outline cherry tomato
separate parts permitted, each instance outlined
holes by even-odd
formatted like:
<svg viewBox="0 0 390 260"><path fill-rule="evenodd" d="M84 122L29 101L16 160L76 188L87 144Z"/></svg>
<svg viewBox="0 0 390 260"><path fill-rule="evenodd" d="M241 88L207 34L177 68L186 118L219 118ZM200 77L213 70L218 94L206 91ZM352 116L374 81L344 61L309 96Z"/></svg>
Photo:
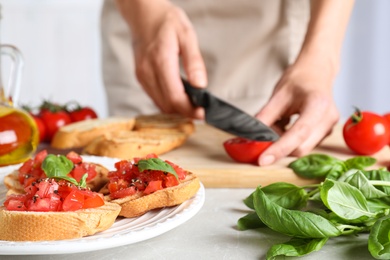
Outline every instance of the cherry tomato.
<svg viewBox="0 0 390 260"><path fill-rule="evenodd" d="M32 116L37 126L39 134L39 140L40 142L44 142L46 139L46 127L43 121L39 116L32 114Z"/></svg>
<svg viewBox="0 0 390 260"><path fill-rule="evenodd" d="M66 111L62 110L55 112L53 112L49 110L45 110L41 111L41 117L46 127L47 133L47 140L50 141L58 130L61 127L72 122L69 115Z"/></svg>
<svg viewBox="0 0 390 260"><path fill-rule="evenodd" d="M262 152L268 148L273 142L271 141L256 141L240 137L237 137L226 140L223 144L225 150L230 157L234 160L238 162L245 163L249 163L256 164L258 159Z"/></svg>
<svg viewBox="0 0 390 260"><path fill-rule="evenodd" d="M365 155L371 155L381 150L384 146L389 144L390 136L390 124L384 117L374 113L366 111L361 111L356 109L355 113L345 122L343 129L343 135L346 145L353 151L358 154Z"/></svg>
<svg viewBox="0 0 390 260"><path fill-rule="evenodd" d="M81 107L77 109L69 112L70 117L72 121L72 122L76 122L85 120L90 119L94 119L98 117L96 113L92 108L88 107Z"/></svg>

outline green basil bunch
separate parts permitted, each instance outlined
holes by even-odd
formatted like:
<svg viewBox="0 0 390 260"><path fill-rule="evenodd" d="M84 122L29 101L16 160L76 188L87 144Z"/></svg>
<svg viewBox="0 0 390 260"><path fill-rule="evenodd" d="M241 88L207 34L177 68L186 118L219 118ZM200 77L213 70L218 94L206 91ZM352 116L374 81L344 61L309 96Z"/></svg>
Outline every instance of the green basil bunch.
<svg viewBox="0 0 390 260"><path fill-rule="evenodd" d="M300 187L292 184L282 182L274 183L264 187L259 187L248 197L244 201L245 205L254 210L239 219L237 225L239 229L243 230L266 227L290 237L290 240L284 243L273 245L267 253L267 259L274 259L278 256L302 256L321 249L331 237L346 235L354 235L365 232L369 232L368 249L372 256L377 259L390 259L390 172L384 169L374 170L365 170L376 162L374 158L363 156L354 157L345 161L324 154L312 154L296 160L289 165L296 174L309 178L322 178L322 183Z"/></svg>

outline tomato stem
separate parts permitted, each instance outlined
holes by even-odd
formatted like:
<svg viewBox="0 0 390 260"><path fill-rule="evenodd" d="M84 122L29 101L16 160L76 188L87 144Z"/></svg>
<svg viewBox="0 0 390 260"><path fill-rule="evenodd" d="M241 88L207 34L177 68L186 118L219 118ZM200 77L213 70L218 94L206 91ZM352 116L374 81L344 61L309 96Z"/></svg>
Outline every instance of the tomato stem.
<svg viewBox="0 0 390 260"><path fill-rule="evenodd" d="M361 112L359 108L355 107L355 111L354 114L352 114L351 118L353 123L355 123L355 124L360 122L361 121L363 117Z"/></svg>

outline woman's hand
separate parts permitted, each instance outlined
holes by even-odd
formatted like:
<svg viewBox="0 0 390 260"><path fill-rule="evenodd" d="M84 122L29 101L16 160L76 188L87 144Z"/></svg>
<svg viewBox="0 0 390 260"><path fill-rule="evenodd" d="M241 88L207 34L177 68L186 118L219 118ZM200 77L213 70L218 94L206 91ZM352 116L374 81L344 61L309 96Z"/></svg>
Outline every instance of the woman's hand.
<svg viewBox="0 0 390 260"><path fill-rule="evenodd" d="M281 158L290 155L300 156L309 152L325 137L330 133L334 125L338 122L339 114L333 99L332 91L333 83L339 68L340 51L343 39L353 5L354 0L316 0L311 2L311 17L305 39L300 52L295 62L285 72L275 88L272 96L269 101L256 116L268 125L285 126L289 121L291 115L298 114L298 119L287 130L280 139L268 148L259 158L259 165L268 165Z"/></svg>
<svg viewBox="0 0 390 260"><path fill-rule="evenodd" d="M301 156L309 152L325 137L330 133L333 127L338 121L339 115L333 100L332 91L333 80L335 77L337 69L330 60L325 60L321 57L314 55L302 55L295 64L291 65L285 72L277 85L269 101L256 116L267 125L274 125L282 131L281 138L266 150L259 159L259 165L268 165L281 158L290 155ZM290 117L294 115L300 115L284 133L284 128L290 121Z"/></svg>
<svg viewBox="0 0 390 260"><path fill-rule="evenodd" d="M144 89L161 111L167 113L179 113L196 118L203 118L203 109L193 107L189 99L185 93L181 80L179 63L181 59L187 78L194 86L201 87L206 87L207 83L206 69L199 48L196 34L189 20L184 11L165 0L156 0L152 1L136 0L131 1L125 0L118 0L117 3L120 10L129 25L132 32L134 53L135 53L136 73L138 79Z"/></svg>

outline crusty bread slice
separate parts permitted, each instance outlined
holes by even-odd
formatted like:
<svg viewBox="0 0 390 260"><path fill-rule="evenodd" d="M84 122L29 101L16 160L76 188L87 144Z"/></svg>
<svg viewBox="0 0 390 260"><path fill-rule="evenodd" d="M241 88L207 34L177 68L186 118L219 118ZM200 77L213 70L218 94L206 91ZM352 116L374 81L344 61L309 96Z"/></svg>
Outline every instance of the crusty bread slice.
<svg viewBox="0 0 390 260"><path fill-rule="evenodd" d="M188 135L192 134L195 130L195 125L191 119L177 114L155 114L151 115L140 115L135 118L135 124L134 129L138 131L152 131L161 132L161 129L165 132L174 131L172 132L178 131L182 132Z"/></svg>
<svg viewBox="0 0 390 260"><path fill-rule="evenodd" d="M120 205L113 203L105 202L105 205L97 208L84 209L70 212L42 212L20 211L8 211L4 207L0 207L0 240L13 241L33 241L58 240L80 238L85 236L92 235L96 233L107 229L111 227L115 221L121 209Z"/></svg>
<svg viewBox="0 0 390 260"><path fill-rule="evenodd" d="M166 188L147 195L144 195L140 192L132 196L125 197L120 199L111 200L108 196L104 197L109 201L115 203L121 206L121 210L118 216L129 217L127 218L136 217L142 215L151 210L160 208L173 206L178 205L191 198L196 194L200 187L200 182L197 176L193 174L188 172L186 178L177 186Z"/></svg>
<svg viewBox="0 0 390 260"><path fill-rule="evenodd" d="M57 131L53 138L51 142L51 146L58 149L65 149L80 148L85 146L93 140L98 137L105 133L124 130L132 130L134 126L135 122L135 118L119 118L113 117L111 118L99 119L95 119L87 120L69 124L62 127Z"/></svg>
<svg viewBox="0 0 390 260"><path fill-rule="evenodd" d="M135 157L144 157L151 153L158 155L162 154L182 145L187 139L187 135L181 132L165 132L157 133L159 132L122 131L120 132L108 133L96 139L84 148L82 153L86 154L110 157L122 159L132 159Z"/></svg>
<svg viewBox="0 0 390 260"><path fill-rule="evenodd" d="M93 179L87 182L87 186L93 191L98 191L109 181L108 176L108 174L109 170L101 164L92 163L90 163L95 165L97 174ZM14 171L4 177L4 183L9 192L7 192L7 195L12 194L17 194L17 193L21 194L25 193L23 185L19 183L19 174L18 170L14 170Z"/></svg>

